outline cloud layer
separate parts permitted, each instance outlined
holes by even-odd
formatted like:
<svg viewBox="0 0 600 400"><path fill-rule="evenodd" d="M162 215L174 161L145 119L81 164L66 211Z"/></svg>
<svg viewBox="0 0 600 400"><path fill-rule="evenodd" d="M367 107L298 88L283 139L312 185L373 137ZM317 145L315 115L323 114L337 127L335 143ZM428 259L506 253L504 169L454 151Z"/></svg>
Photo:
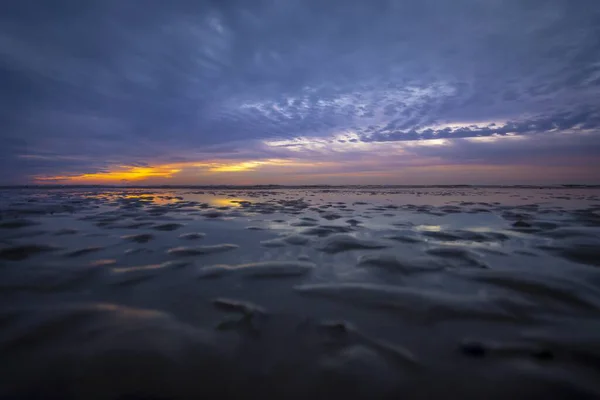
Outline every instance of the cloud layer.
<svg viewBox="0 0 600 400"><path fill-rule="evenodd" d="M600 152L598 133L600 125L600 5L596 0L417 0L377 1L347 0L247 0L211 1L109 0L85 2L63 0L47 3L12 0L0 3L0 119L2 183L31 183L37 178L65 178L136 169L178 165L166 181L182 183L257 182L271 179L275 184L293 180L307 183L346 179L347 183L404 183L419 183L436 166L456 165L437 177L440 183L461 183L471 166L495 166L497 172L478 177L482 184L507 180L513 168L528 169L562 166L561 181L600 181L594 174ZM212 171L206 165L234 166ZM243 162L252 168L235 170ZM149 175L147 181L155 183L157 176Z"/></svg>

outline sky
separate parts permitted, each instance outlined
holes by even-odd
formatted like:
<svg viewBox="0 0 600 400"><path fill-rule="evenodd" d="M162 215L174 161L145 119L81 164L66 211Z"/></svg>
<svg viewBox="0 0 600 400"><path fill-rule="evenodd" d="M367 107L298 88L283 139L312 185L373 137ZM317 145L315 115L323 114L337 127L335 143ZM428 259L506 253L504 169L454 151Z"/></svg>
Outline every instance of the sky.
<svg viewBox="0 0 600 400"><path fill-rule="evenodd" d="M291 184L503 184L600 183L600 0L168 0L2 0L0 4L0 184L116 184L120 185Z"/></svg>

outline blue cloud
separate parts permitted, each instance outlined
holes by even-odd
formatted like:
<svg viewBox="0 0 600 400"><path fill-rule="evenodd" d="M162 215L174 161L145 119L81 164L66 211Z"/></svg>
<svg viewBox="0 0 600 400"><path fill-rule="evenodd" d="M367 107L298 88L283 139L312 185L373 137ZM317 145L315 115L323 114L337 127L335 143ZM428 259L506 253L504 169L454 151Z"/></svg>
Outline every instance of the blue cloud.
<svg viewBox="0 0 600 400"><path fill-rule="evenodd" d="M0 154L6 182L20 181L43 170L52 173L92 171L117 163L133 163L215 156L215 146L230 146L227 156L270 156L269 151L259 146L261 140L330 136L352 130L365 142L414 140L515 134L526 135L550 131L599 130L600 117L596 110L600 88L600 3L594 0L510 1L442 0L366 1L352 0L275 0L187 1L167 2L156 0L122 2L115 0L84 2L64 0L35 4L11 0L0 3L0 120L2 124ZM55 159L21 158L26 154L44 154Z"/></svg>

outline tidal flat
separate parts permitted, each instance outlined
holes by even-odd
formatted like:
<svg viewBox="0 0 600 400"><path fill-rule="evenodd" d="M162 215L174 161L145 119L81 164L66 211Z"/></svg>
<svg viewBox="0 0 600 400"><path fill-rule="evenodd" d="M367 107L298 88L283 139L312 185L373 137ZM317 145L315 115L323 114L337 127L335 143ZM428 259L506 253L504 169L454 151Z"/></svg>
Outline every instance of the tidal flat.
<svg viewBox="0 0 600 400"><path fill-rule="evenodd" d="M0 191L0 398L79 399L150 398L155 399L222 398L469 399L541 398L546 399L600 399L600 189L552 187L407 187L274 188L215 188L13 188Z"/></svg>

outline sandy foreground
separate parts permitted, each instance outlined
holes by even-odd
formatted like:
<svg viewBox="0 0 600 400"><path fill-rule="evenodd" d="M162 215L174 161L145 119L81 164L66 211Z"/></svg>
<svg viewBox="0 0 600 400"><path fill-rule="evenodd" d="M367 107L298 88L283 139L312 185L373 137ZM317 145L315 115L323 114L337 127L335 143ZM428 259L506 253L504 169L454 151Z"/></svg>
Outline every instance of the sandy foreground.
<svg viewBox="0 0 600 400"><path fill-rule="evenodd" d="M151 399L242 398L450 399L575 399L600 399L600 189L570 188L390 188L197 190L193 189L76 189L4 189L0 196L0 398Z"/></svg>

